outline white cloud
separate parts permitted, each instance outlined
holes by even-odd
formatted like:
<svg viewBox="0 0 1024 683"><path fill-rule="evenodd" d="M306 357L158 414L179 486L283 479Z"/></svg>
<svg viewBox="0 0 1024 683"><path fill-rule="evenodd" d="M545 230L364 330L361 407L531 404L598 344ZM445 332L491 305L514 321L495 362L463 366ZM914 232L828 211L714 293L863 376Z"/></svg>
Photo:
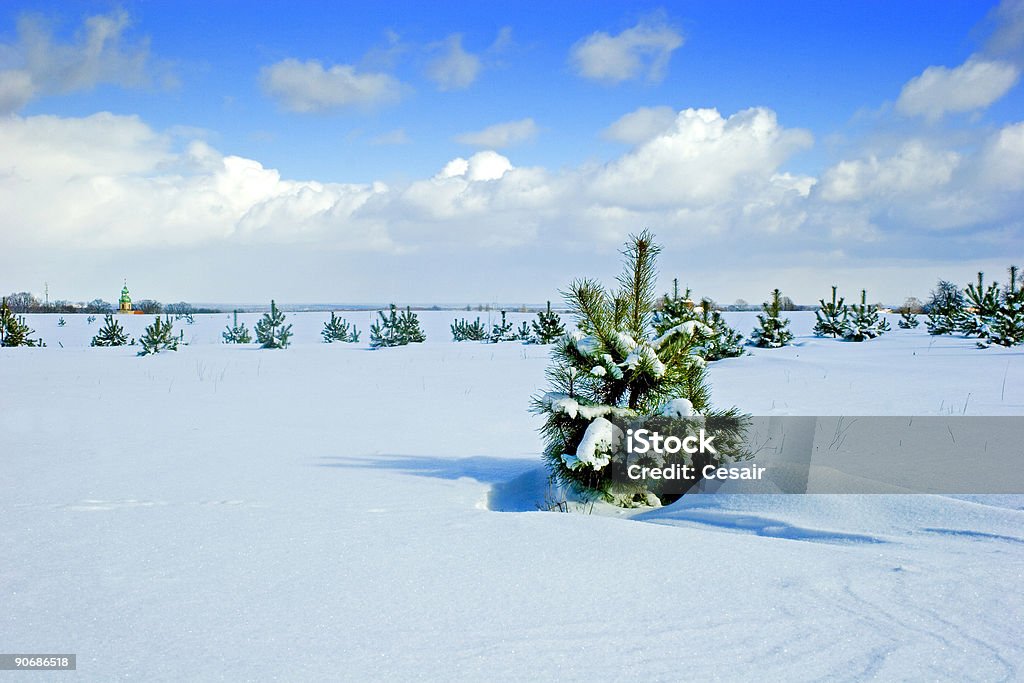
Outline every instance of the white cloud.
<svg viewBox="0 0 1024 683"><path fill-rule="evenodd" d="M290 58L262 68L261 73L261 82L264 92L289 110L303 113L322 112L350 106L368 106L397 102L401 95L401 85L393 76L383 73L360 73L353 66L344 64L334 65L327 69L317 60L301 61Z"/></svg>
<svg viewBox="0 0 1024 683"><path fill-rule="evenodd" d="M127 13L120 9L107 15L97 15L86 18L74 41L65 43L56 41L50 28L41 18L31 15L22 16L18 21L16 43L0 44L0 114L16 111L36 97L85 90L106 83L129 87L138 87L149 83L149 50L146 40L130 46L122 39L130 23Z"/></svg>
<svg viewBox="0 0 1024 683"><path fill-rule="evenodd" d="M385 230L374 222L357 220L353 214L376 195L388 192L382 184L345 184L287 180L253 160L223 155L202 142L193 142L183 151L173 151L171 136L156 133L138 119L105 113L78 119L43 116L23 118L11 115L0 121L0 203L8 208L0 222L0 244L15 246L59 246L67 248L114 248L201 244L220 241L293 243L311 239L352 249L387 249L392 246Z"/></svg>
<svg viewBox="0 0 1024 683"><path fill-rule="evenodd" d="M725 200L752 186L764 186L776 172L781 164L795 152L810 146L813 140L808 132L797 129L786 129L780 126L773 111L761 108L744 110L725 119L714 109L688 109L679 113L672 127L609 164L596 175L591 191L604 202L616 202L624 206L665 206Z"/></svg>
<svg viewBox="0 0 1024 683"><path fill-rule="evenodd" d="M0 248L136 249L157 251L164 246L310 245L316 250L404 252L441 246L464 250L484 246L530 246L546 253L568 245L587 245L588 252L613 247L627 234L647 225L669 247L686 247L679 253L715 254L724 258L743 253L783 254L798 262L801 255L873 245L881 255L916 254L927 231L957 228L956 239L969 241L976 234L991 235L997 256L1020 235L1024 193L1024 123L1011 124L985 136L960 141L960 147L915 138L898 145L891 154L857 154L832 166L819 179L786 170L787 160L812 143L808 132L783 126L771 110L757 108L725 116L714 110L683 110L665 130L606 163L553 170L515 165L509 157L490 150L451 160L435 175L401 185L329 183L290 179L252 159L222 154L207 143L194 141L181 147L176 133L155 131L136 117L99 114L83 118L8 116L0 119ZM962 241L943 248L958 254Z"/></svg>
<svg viewBox="0 0 1024 683"><path fill-rule="evenodd" d="M869 196L887 196L932 191L949 183L961 160L959 153L946 150L932 150L920 140L907 141L895 155L880 159L873 154L863 159L845 160L831 167L824 172L819 188L822 198L831 202L857 201Z"/></svg>
<svg viewBox="0 0 1024 683"><path fill-rule="evenodd" d="M642 107L623 116L603 131L603 136L609 139L630 144L639 144L667 131L672 127L676 119L676 113L673 108L666 106L657 107Z"/></svg>
<svg viewBox="0 0 1024 683"><path fill-rule="evenodd" d="M507 147L534 139L538 132L538 127L532 118L526 118L521 120L498 123L479 131L463 133L455 137L456 141L462 144L478 147L494 148L498 149Z"/></svg>
<svg viewBox="0 0 1024 683"><path fill-rule="evenodd" d="M453 34L434 47L442 53L428 64L426 75L434 82L440 91L448 91L468 88L477 78L482 68L481 61L478 56L468 52L462 47L462 34Z"/></svg>
<svg viewBox="0 0 1024 683"><path fill-rule="evenodd" d="M965 112L985 108L1005 95L1016 83L1020 76L1020 70L1009 62L987 60L973 55L964 64L952 69L940 66L930 66L921 74L905 84L896 103L897 111L908 116L922 116L935 121L947 113Z"/></svg>
<svg viewBox="0 0 1024 683"><path fill-rule="evenodd" d="M1009 53L1018 50L1024 43L1024 0L1003 0L991 15L996 25L987 45L988 50L997 53Z"/></svg>
<svg viewBox="0 0 1024 683"><path fill-rule="evenodd" d="M580 76L613 84L643 76L651 82L661 81L672 53L683 45L684 39L680 32L661 21L649 19L640 21L637 25L613 36L605 32L596 32L576 43L571 50L569 59Z"/></svg>

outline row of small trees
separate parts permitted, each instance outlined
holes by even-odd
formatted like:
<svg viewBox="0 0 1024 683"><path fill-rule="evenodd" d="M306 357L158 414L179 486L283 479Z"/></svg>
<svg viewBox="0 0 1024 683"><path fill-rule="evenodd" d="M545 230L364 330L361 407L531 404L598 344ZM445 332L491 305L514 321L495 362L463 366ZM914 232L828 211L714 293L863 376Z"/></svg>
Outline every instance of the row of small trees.
<svg viewBox="0 0 1024 683"><path fill-rule="evenodd" d="M978 273L976 283L970 283L963 291L950 281L940 281L925 308L927 315L926 327L929 334L938 335L958 333L979 338L978 347L985 348L993 344L1008 347L1024 343L1024 283L1019 281L1019 270L1015 265L1008 268L1008 282L1004 287L995 282L985 285L983 272Z"/></svg>
<svg viewBox="0 0 1024 683"><path fill-rule="evenodd" d="M519 341L529 344L551 344L565 334L565 329L558 314L552 311L549 300L545 311L538 312L536 320L529 323L523 321L518 328L514 328L513 324L507 320L505 311L501 311L501 321L494 324L489 332L478 316L475 321L470 322L466 319L457 319L450 325L453 341L473 341L493 343L508 341Z"/></svg>

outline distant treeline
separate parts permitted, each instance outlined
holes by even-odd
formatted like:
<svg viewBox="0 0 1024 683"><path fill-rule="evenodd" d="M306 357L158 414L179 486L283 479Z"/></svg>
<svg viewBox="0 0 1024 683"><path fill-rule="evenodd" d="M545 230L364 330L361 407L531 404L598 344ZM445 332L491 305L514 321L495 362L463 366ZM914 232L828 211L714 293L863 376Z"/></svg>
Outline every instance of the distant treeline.
<svg viewBox="0 0 1024 683"><path fill-rule="evenodd" d="M115 312L117 305L97 298L87 303L58 300L47 302L41 301L31 293L21 292L7 295L6 301L13 313L70 313L103 314ZM186 302L166 304L150 299L142 299L132 303L133 309L148 314L157 314L164 313L174 315L217 313L223 312L218 309L196 307Z"/></svg>

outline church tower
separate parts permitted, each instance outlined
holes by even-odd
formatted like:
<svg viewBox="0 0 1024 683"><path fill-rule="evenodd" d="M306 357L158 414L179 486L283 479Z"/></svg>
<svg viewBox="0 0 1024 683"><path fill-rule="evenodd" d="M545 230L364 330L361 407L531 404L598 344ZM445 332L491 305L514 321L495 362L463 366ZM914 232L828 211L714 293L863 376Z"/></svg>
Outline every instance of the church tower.
<svg viewBox="0 0 1024 683"><path fill-rule="evenodd" d="M126 280L120 296L119 303L118 313L133 313L132 303L127 286Z"/></svg>

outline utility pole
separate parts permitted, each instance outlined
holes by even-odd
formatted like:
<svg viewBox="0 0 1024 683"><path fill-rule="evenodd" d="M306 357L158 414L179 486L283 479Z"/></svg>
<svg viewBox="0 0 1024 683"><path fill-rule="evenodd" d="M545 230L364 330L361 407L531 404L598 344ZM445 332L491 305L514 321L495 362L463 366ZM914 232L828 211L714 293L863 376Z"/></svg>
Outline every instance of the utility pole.
<svg viewBox="0 0 1024 683"><path fill-rule="evenodd" d="M48 307L48 283L44 281L44 295L45 305L47 309Z"/></svg>

